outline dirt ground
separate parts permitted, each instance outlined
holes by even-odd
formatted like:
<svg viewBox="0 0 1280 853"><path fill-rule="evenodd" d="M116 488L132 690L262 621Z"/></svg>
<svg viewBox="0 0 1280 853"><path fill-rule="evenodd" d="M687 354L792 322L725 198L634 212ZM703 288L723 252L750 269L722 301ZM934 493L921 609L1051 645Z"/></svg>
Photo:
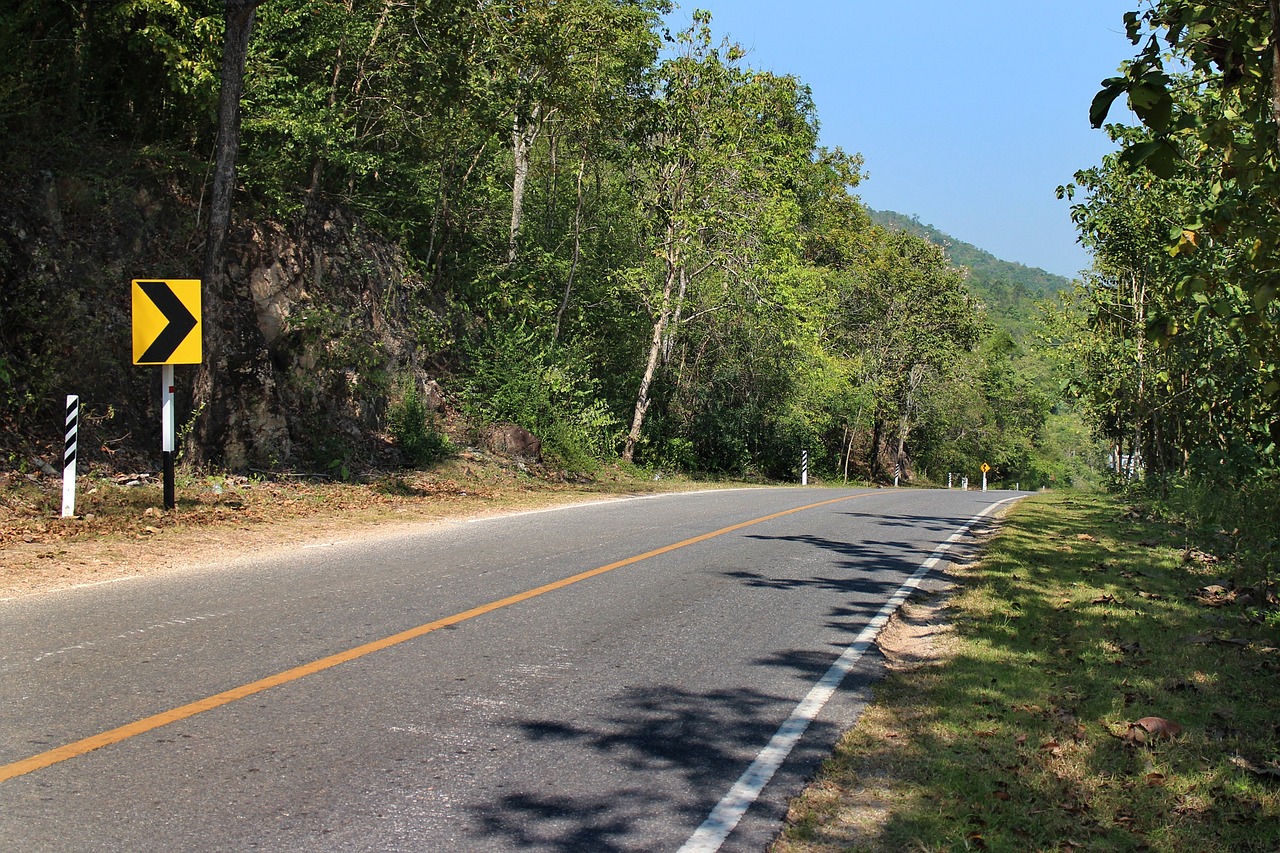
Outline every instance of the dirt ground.
<svg viewBox="0 0 1280 853"><path fill-rule="evenodd" d="M189 566L209 566L308 544L351 540L464 519L678 488L674 481L646 482L608 472L590 482L565 482L539 476L474 455L435 473L400 472L360 484L220 476L179 479L176 510L164 512L162 486L155 474L115 474L80 478L75 517L61 519L61 480L38 474L0 471L0 599L12 599L87 584L102 583Z"/></svg>

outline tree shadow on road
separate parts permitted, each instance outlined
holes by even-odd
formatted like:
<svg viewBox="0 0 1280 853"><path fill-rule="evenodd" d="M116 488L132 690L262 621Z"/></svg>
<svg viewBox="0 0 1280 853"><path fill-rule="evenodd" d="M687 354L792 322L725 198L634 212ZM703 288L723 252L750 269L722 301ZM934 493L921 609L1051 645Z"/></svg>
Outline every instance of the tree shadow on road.
<svg viewBox="0 0 1280 853"><path fill-rule="evenodd" d="M629 688L623 692L610 715L585 722L527 719L512 722L524 739L538 744L558 743L577 770L559 791L523 791L506 794L476 808L476 817L496 848L611 853L615 851L655 849L655 833L672 833L670 847L678 847L767 743L794 706L796 698L769 694L751 687L700 692L667 685ZM804 779L828 751L838 732L832 724L817 722L790 760ZM621 772L649 774L666 782L644 789L609 790L611 779Z"/></svg>
<svg viewBox="0 0 1280 853"><path fill-rule="evenodd" d="M606 716L581 721L523 718L509 723L528 744L557 744L564 766L574 770L559 789L510 791L475 807L475 817L496 849L606 852L678 848L767 743L798 701L795 695L778 695L749 686L701 691L668 685L623 688ZM755 661L757 665L789 670L808 683L816 681L933 549L932 545L893 539L854 542L805 534L792 536L750 536L758 541L798 543L838 555L834 567L826 560L823 574L804 577L786 573L798 564L779 565L775 571L727 570L722 575L765 593L820 592L835 600L826 609L827 627L839 632L826 649L780 649ZM814 722L773 783L798 786L820 765L840 732L837 724L821 718ZM841 692L865 691L881 662L874 653L846 679ZM924 525L935 532L956 530L966 519L914 518L902 521L904 528ZM613 777L633 773L652 774L653 787L611 790Z"/></svg>

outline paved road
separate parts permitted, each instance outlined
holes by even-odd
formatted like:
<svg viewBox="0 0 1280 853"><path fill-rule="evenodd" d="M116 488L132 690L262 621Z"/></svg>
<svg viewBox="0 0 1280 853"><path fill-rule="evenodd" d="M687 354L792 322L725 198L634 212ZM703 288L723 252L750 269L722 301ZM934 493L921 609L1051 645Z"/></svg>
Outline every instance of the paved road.
<svg viewBox="0 0 1280 853"><path fill-rule="evenodd" d="M691 838L834 662L937 546L1007 493L889 490L757 489L635 499L430 528L419 534L299 550L292 557L86 588L0 604L0 849L29 851L149 850L676 851ZM760 850L777 831L785 803L860 710L875 664L869 657L851 662L852 670L739 823L719 826L700 850Z"/></svg>

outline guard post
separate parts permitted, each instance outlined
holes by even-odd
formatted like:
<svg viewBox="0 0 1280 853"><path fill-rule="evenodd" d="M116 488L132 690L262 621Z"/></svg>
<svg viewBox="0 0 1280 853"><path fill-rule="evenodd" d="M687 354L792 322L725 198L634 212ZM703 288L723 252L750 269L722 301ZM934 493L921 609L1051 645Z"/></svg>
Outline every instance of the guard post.
<svg viewBox="0 0 1280 853"><path fill-rule="evenodd" d="M69 518L75 515L76 464L77 458L79 398L77 395L67 395L66 401L63 482L62 517Z"/></svg>

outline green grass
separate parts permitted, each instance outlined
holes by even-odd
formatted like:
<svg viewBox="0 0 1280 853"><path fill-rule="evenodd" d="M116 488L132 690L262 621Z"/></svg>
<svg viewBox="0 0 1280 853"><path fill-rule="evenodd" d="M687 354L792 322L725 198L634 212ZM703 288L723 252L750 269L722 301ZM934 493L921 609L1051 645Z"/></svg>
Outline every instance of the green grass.
<svg viewBox="0 0 1280 853"><path fill-rule="evenodd" d="M877 688L877 703L842 741L812 788L793 804L790 826L773 848L776 853L815 853L828 850L915 851L1276 851L1280 849L1280 624L1267 590L1240 590L1258 574L1191 548L1186 529L1156 521L1111 497L1056 493L1024 502L1015 509L952 603L959 648L944 663L890 676ZM1172 738L1134 726L1143 718L1160 718L1182 727ZM868 818L866 800L879 804Z"/></svg>

